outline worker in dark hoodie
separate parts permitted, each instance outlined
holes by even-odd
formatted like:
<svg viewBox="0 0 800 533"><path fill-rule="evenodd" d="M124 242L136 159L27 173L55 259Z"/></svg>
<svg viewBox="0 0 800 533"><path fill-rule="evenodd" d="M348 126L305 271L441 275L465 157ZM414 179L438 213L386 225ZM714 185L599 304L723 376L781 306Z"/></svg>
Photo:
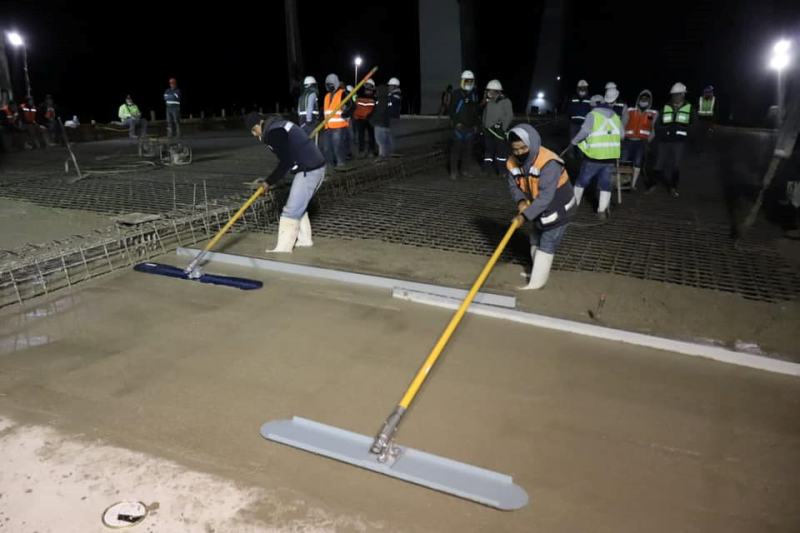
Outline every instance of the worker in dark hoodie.
<svg viewBox="0 0 800 533"><path fill-rule="evenodd" d="M454 180L459 176L471 177L464 169L464 154L470 155L476 131L480 123L479 106L479 100L475 87L475 77L471 70L464 70L461 76L460 87L453 92L450 111L450 116L453 133L450 156L450 178Z"/></svg>
<svg viewBox="0 0 800 533"><path fill-rule="evenodd" d="M513 119L513 111L511 101L502 93L503 89L499 80L494 79L488 82L483 103L482 123L483 127L484 148L483 171L488 174L493 169L495 174L500 175L504 173L508 157L508 149L506 134Z"/></svg>
<svg viewBox="0 0 800 533"><path fill-rule="evenodd" d="M527 286L519 288L524 290L539 289L547 283L555 252L564 235L571 217L577 206L577 202L563 160L551 150L541 146L541 138L537 131L529 124L521 124L511 129L508 136L512 154L507 161L507 177L509 189L518 211L517 219L521 225L530 221L530 252L533 265Z"/></svg>
<svg viewBox="0 0 800 533"><path fill-rule="evenodd" d="M633 173L631 185L632 190L636 190L638 180L644 160L648 144L655 138L655 126L658 116L658 112L652 108L652 92L645 89L639 93L635 108L626 108L622 119L624 134L620 160L630 162L633 167Z"/></svg>
<svg viewBox="0 0 800 533"><path fill-rule="evenodd" d="M315 143L301 127L276 115L266 117L254 112L245 116L245 125L249 132L278 157L278 164L267 178L256 180L256 184L266 187L265 193L288 173L294 174L291 187L279 221L277 247L266 252L291 253L294 247L313 247L311 226L307 211L308 205L324 179L326 160Z"/></svg>

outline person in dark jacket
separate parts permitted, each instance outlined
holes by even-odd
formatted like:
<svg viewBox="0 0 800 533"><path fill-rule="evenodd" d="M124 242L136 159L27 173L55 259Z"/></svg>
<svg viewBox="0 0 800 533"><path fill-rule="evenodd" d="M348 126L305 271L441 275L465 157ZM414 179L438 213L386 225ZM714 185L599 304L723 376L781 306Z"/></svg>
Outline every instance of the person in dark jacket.
<svg viewBox="0 0 800 533"><path fill-rule="evenodd" d="M245 118L245 125L252 135L267 146L278 158L278 164L268 177L257 182L268 190L290 172L294 177L286 204L283 208L279 223L277 247L266 252L276 252L291 253L294 247L309 247L313 245L310 221L307 210L309 203L325 178L325 158L315 143L302 128L290 121L284 120L278 114L266 118L258 113L250 113Z"/></svg>
<svg viewBox="0 0 800 533"><path fill-rule="evenodd" d="M453 181L459 176L470 177L468 173L464 171L463 160L465 151L469 155L480 122L479 109L479 99L475 90L475 77L471 71L466 70L462 73L460 88L454 91L451 103L450 112L451 124L453 128L453 135L450 156L450 177Z"/></svg>
<svg viewBox="0 0 800 533"><path fill-rule="evenodd" d="M375 137L378 148L378 153L379 157L376 162L384 161L392 156L393 146L393 137L391 127L394 108L398 106L396 97L392 96L390 87L387 85L382 85L377 88L375 98L375 107L369 119L375 130Z"/></svg>
<svg viewBox="0 0 800 533"><path fill-rule="evenodd" d="M177 86L177 82L175 78L170 78L168 87L163 95L166 106L166 114L168 137L180 137L180 110L182 95L181 91Z"/></svg>

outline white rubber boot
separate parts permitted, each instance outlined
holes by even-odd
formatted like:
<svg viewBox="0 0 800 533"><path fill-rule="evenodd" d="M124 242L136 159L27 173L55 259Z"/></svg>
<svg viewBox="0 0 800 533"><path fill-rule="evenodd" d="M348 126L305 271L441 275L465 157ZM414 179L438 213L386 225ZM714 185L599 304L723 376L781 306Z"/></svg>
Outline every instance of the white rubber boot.
<svg viewBox="0 0 800 533"><path fill-rule="evenodd" d="M631 185L631 189L635 191L637 188L637 184L639 176L640 176L641 168L634 167Z"/></svg>
<svg viewBox="0 0 800 533"><path fill-rule="evenodd" d="M308 213L306 212L300 220L299 225L299 230L296 243L295 244L296 247L313 247L312 230Z"/></svg>
<svg viewBox="0 0 800 533"><path fill-rule="evenodd" d="M291 253L293 249L298 236L300 221L286 217L281 217L279 222L278 237L277 243L275 248L271 250L266 250L267 253Z"/></svg>
<svg viewBox="0 0 800 533"><path fill-rule="evenodd" d="M579 205L580 205L582 197L584 192L584 188L579 186L576 186L572 189L574 189L574 195L578 206Z"/></svg>
<svg viewBox="0 0 800 533"><path fill-rule="evenodd" d="M607 213L610 203L611 195L611 191L600 191L599 200L597 211L599 213Z"/></svg>
<svg viewBox="0 0 800 533"><path fill-rule="evenodd" d="M554 255L538 250L536 250L532 271L528 285L520 288L520 290L536 290L541 288L547 283L553 260Z"/></svg>

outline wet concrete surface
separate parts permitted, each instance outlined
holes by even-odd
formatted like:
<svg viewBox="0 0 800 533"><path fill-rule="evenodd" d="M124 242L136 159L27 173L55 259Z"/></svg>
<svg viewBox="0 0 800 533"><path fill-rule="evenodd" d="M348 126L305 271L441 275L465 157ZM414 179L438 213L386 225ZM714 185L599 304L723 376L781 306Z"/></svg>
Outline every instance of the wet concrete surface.
<svg viewBox="0 0 800 533"><path fill-rule="evenodd" d="M298 415L366 434L375 433L449 318L449 312L391 299L385 292L217 267L221 272L263 278L264 289L248 292L132 272L88 282L78 289L0 312L0 414L16 425L0 432L0 445L22 439L20 431L56 431L63 445L106 446L132 451L207 476L183 489L203 494L230 481L253 499L241 499L243 523L266 530L405 531L666 531L797 531L800 521L796 500L800 462L800 380L662 352L574 336L468 315L400 430L402 444L513 475L529 492L532 504L518 512L504 513L262 440L257 430L265 420ZM154 469L147 472L148 483L126 488L120 497L151 501L153 482L174 471ZM11 476L0 475L0 494L24 490ZM82 506L72 512L93 515L99 521L100 507ZM208 531L201 519L185 531ZM3 497L0 508L9 517L15 513Z"/></svg>

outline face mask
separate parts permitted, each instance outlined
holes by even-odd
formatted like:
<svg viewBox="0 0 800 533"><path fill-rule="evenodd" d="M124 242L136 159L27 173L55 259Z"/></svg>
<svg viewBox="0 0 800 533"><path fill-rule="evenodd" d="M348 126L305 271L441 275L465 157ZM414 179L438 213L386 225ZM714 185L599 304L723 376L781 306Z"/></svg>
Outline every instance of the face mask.
<svg viewBox="0 0 800 533"><path fill-rule="evenodd" d="M465 81L463 84L463 88L467 91L472 91L474 87L474 81Z"/></svg>
<svg viewBox="0 0 800 533"><path fill-rule="evenodd" d="M328 92L334 92L335 88L336 89L333 84L326 84L326 88Z"/></svg>
<svg viewBox="0 0 800 533"><path fill-rule="evenodd" d="M578 89L577 94L581 97L585 97L588 93L589 92L583 89Z"/></svg>
<svg viewBox="0 0 800 533"><path fill-rule="evenodd" d="M132 100L126 100L126 104L130 106L131 105L133 104Z"/></svg>
<svg viewBox="0 0 800 533"><path fill-rule="evenodd" d="M650 104L649 100L640 100L639 103L639 107L643 109L649 108Z"/></svg>

